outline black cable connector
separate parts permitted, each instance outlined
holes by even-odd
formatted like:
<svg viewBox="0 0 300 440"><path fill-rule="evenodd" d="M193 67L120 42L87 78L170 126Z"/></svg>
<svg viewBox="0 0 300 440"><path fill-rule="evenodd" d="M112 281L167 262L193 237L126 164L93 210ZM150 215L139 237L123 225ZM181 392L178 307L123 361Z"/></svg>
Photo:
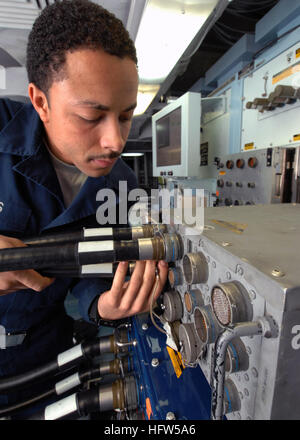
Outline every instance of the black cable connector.
<svg viewBox="0 0 300 440"><path fill-rule="evenodd" d="M100 396L98 386L97 388L93 388L88 390L80 391L82 392L77 393L76 397L77 399L77 411L80 417L81 416L85 416L93 412L100 411Z"/></svg>

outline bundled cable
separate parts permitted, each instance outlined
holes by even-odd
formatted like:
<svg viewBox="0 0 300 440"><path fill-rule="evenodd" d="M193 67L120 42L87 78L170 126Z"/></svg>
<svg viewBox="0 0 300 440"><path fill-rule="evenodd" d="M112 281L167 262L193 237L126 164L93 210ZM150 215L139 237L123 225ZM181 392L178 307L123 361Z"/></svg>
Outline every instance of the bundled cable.
<svg viewBox="0 0 300 440"><path fill-rule="evenodd" d="M0 416L10 415L22 409L51 396L59 396L87 382L99 380L106 374L120 374L121 370L127 372L131 370L131 365L128 357L124 357L122 360L117 358L111 361L102 362L102 363L96 366L84 365L80 365L76 372L74 374L70 375L59 381L50 389L29 399L0 409Z"/></svg>
<svg viewBox="0 0 300 440"><path fill-rule="evenodd" d="M157 224L153 225L147 225L124 228L117 227L111 228L107 227L91 228L84 228L80 230L63 233L58 233L46 234L36 237L27 238L22 240L26 245L46 245L53 244L58 245L64 243L72 243L82 241L129 240L134 240L140 238L148 238L152 237L158 233L163 233L167 232L167 226L162 224Z"/></svg>
<svg viewBox="0 0 300 440"><path fill-rule="evenodd" d="M182 242L180 238L177 234L163 234L160 236L156 236L152 238L145 238L129 241L115 241L111 240L105 241L86 241L75 243L66 243L62 244L58 247L53 244L45 245L34 245L26 247L20 247L4 249L0 249L0 272L8 271L32 269L43 269L64 264L74 268L85 265L123 261L150 260L156 260L175 261L182 256Z"/></svg>
<svg viewBox="0 0 300 440"><path fill-rule="evenodd" d="M95 264L109 262L135 260L139 260L138 243L133 241L127 241L115 242L110 240L108 241L93 241L74 243L66 243L62 244L58 247L54 245L46 245L25 247L4 249L0 249L0 271L7 271L31 269L38 269L56 265L60 266L61 264L66 263L74 267L91 264Z"/></svg>

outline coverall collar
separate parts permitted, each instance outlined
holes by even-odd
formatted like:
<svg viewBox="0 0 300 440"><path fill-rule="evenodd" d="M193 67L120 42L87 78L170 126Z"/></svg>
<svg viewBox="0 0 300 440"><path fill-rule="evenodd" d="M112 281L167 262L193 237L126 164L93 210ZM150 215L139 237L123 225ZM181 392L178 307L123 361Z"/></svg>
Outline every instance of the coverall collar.
<svg viewBox="0 0 300 440"><path fill-rule="evenodd" d="M24 104L2 130L0 133L0 152L7 153L11 155L20 156L20 161L15 164L13 168L15 171L37 184L42 186L55 197L63 209L64 207L63 198L57 177L51 162L48 157L48 153L43 142L44 128L39 116L31 104Z"/></svg>
<svg viewBox="0 0 300 440"><path fill-rule="evenodd" d="M31 104L24 104L17 112L4 128L0 131L0 152L18 155L21 156L29 156L35 154L38 146L42 143L42 138L44 131L43 125L37 112L36 112Z"/></svg>

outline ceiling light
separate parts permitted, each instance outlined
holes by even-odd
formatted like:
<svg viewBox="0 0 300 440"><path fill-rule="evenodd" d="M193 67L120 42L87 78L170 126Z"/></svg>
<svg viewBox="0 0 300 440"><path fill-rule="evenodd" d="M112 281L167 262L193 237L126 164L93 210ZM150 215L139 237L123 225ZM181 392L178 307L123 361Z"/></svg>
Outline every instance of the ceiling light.
<svg viewBox="0 0 300 440"><path fill-rule="evenodd" d="M137 102L137 106L134 112L134 116L136 116L144 113L156 95L159 89L159 85L155 84L154 85L148 84L140 84L138 88Z"/></svg>
<svg viewBox="0 0 300 440"><path fill-rule="evenodd" d="M163 0L149 0L145 9L137 35L135 43L137 51L140 82L142 84L161 84L194 38L216 5L218 0Z"/></svg>

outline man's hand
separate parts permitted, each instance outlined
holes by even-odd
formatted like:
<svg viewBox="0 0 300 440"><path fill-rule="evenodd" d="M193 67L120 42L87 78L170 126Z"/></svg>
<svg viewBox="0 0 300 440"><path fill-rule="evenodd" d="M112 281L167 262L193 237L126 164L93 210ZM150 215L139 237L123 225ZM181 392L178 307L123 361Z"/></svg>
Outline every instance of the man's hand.
<svg viewBox="0 0 300 440"><path fill-rule="evenodd" d="M37 272L33 270L29 269L30 270L25 270L4 272L0 272L0 295L4 295L10 293L23 289L32 289L38 292L42 291L52 283L55 279L44 277ZM17 239L0 235L0 249L8 248L21 247L27 246L21 241Z"/></svg>
<svg viewBox="0 0 300 440"><path fill-rule="evenodd" d="M128 262L120 262L114 277L111 289L101 294L98 303L98 311L102 319L115 320L120 319L138 314L139 313L149 311L151 302L151 295L156 283L156 276L155 272L156 266L156 261L137 261L132 275L129 281L125 281L126 274L128 266ZM161 260L158 264L158 270L159 278L153 302L158 298L167 280L168 268L168 264Z"/></svg>

